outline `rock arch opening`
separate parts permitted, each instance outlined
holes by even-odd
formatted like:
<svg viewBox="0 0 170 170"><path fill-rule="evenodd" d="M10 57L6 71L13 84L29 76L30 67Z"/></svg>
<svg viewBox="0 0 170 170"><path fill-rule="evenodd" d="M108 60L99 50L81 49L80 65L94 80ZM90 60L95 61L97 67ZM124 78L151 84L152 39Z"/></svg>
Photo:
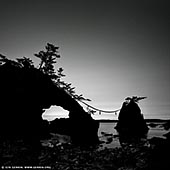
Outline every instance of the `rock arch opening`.
<svg viewBox="0 0 170 170"><path fill-rule="evenodd" d="M45 110L43 114L42 113L42 118L45 120L52 121L56 119L57 118L69 118L69 111L64 109L60 106L58 106L52 105L50 108L46 109Z"/></svg>

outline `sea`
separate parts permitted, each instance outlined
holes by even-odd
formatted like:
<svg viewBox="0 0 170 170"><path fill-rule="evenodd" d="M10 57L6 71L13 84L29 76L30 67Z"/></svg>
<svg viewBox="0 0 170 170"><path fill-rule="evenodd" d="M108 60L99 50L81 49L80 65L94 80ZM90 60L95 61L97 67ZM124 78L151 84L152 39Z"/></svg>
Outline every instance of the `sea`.
<svg viewBox="0 0 170 170"><path fill-rule="evenodd" d="M119 139L118 134L115 128L115 127L117 123L115 122L100 122L100 124L98 132L99 140L104 143L103 144L102 147L110 148L121 147L121 145ZM163 138L165 139L167 137L163 136L170 131L169 130L165 130L163 124L166 122L162 121L153 121L151 122L147 122L147 124L149 128L149 130L145 138L141 139L146 141L154 137Z"/></svg>
<svg viewBox="0 0 170 170"><path fill-rule="evenodd" d="M115 128L117 122L115 121L117 120L108 119L97 119L100 117L98 116L96 120L98 120L100 123L98 134L99 140L103 143L103 147L112 148L119 147L121 146L119 140L118 134ZM161 114L161 120L158 115L158 117L151 115L152 116L151 118L144 115L149 128L148 134L147 134L145 139L142 140L147 140L153 138L151 137L156 137L165 138L164 134L168 133L168 131L164 129L163 124L166 122L164 121L170 119L169 114L168 114L163 117ZM50 121L54 120L56 117L56 107L54 106L49 109L51 110L46 110L42 117L47 120ZM57 107L58 111L57 119L58 118L63 118L63 115L65 115L65 118L68 118L68 111L65 111L65 109L63 113L63 109L61 107ZM111 118L111 117L107 115L104 118ZM97 117L93 117L94 119ZM102 117L103 118L103 114ZM151 125L153 126L150 126Z"/></svg>
<svg viewBox="0 0 170 170"><path fill-rule="evenodd" d="M100 120L99 123L98 135L100 142L100 149L122 147L122 144L119 139L119 136L115 128L115 127L117 123L116 121ZM164 125L166 121L164 120L148 120L147 123L149 130L146 136L145 137L140 139L141 141L145 143L150 143L148 142L150 138L156 137L166 139L166 138L164 135L170 131L170 129L166 131L163 125ZM67 136L60 134L52 134L53 136L52 138L45 140L43 140L41 141L43 146L55 147L53 146L62 143L66 143L70 142L70 138L67 137ZM60 141L60 143L57 142Z"/></svg>

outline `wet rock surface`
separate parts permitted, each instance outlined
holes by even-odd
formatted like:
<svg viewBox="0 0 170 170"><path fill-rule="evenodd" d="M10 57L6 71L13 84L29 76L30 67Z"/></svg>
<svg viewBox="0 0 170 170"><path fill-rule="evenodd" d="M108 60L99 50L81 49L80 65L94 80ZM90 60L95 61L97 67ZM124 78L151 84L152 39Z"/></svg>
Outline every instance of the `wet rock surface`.
<svg viewBox="0 0 170 170"><path fill-rule="evenodd" d="M91 170L91 169L104 170L156 170L160 169L164 170L169 169L169 157L170 149L168 133L166 138L154 137L150 139L140 139L132 138L121 141L121 147L111 148L103 147L102 143L97 145L89 146L81 146L73 144L69 135L65 135L53 133L51 133L49 138L43 139L41 141L41 146L36 145L35 143L31 143L31 141L19 140L8 140L1 142L0 151L0 160L1 166L34 166L47 167L51 169L74 169ZM120 141L120 136L118 135L114 136L113 134L103 132L102 134L108 139L112 138L112 139L116 138ZM105 147L109 141L105 140Z"/></svg>
<svg viewBox="0 0 170 170"><path fill-rule="evenodd" d="M151 138L149 141L152 147L151 153L151 157L150 162L148 169L151 170L153 169L158 170L158 169L167 170L170 168L169 163L170 144L170 139L169 141L168 135L166 139L155 137ZM167 134L169 134L168 132Z"/></svg>
<svg viewBox="0 0 170 170"><path fill-rule="evenodd" d="M107 148L100 150L99 147L83 147L74 145L67 143L63 143L59 145L55 144L50 147L46 146L42 147L38 155L35 154L34 156L29 152L30 148L20 141L16 141L13 143L9 143L7 149L1 150L2 160L1 165L6 166L23 166L27 165L32 166L34 165L39 166L49 167L52 169L69 169L80 170L78 169L87 170L95 169L100 170L108 170L110 169L115 170L124 168L129 169L145 169L148 164L148 160L150 149L142 144L136 145L128 145L121 148L115 148L109 149ZM38 161L37 164L33 164L33 162L36 157Z"/></svg>

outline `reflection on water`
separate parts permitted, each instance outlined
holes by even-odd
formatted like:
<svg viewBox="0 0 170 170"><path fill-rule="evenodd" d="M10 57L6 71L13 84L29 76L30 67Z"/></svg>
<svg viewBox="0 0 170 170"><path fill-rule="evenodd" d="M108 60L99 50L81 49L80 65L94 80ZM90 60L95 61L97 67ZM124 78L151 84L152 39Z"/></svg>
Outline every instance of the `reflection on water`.
<svg viewBox="0 0 170 170"><path fill-rule="evenodd" d="M101 122L100 125L98 133L99 138L102 143L103 143L102 146L103 147L111 148L120 147L122 143L120 142L123 142L119 140L118 134L115 128L116 124L115 122ZM161 126L161 123L159 123L154 127L149 127L149 130L147 136L140 138L140 141L143 142L147 142L147 139L149 139L153 137L157 137L166 138L163 135L168 131L164 130L163 126Z"/></svg>
<svg viewBox="0 0 170 170"><path fill-rule="evenodd" d="M119 147L120 145L119 140L117 136L118 136L118 134L116 130L114 128L116 124L116 123L109 122L107 123L102 123L104 122L100 123L99 129L98 132L99 140L103 142L103 147L113 148L114 147ZM113 139L112 140L111 142L108 142L109 137ZM108 135L105 134L110 134Z"/></svg>
<svg viewBox="0 0 170 170"><path fill-rule="evenodd" d="M141 138L124 138L124 136L120 137L117 132L115 128L116 124L115 122L101 122L100 125L98 132L99 140L101 141L101 145L100 149L107 147L107 148L111 148L120 147L129 143L139 142L147 145L148 144L148 140L146 139L150 139L153 137L157 137L166 138L163 135L167 133L167 132L159 121L159 123L154 123L149 129L147 136L145 136ZM52 136L50 139L41 141L42 145L45 146L52 147L57 146L63 143L69 143L70 139L67 135L52 134Z"/></svg>

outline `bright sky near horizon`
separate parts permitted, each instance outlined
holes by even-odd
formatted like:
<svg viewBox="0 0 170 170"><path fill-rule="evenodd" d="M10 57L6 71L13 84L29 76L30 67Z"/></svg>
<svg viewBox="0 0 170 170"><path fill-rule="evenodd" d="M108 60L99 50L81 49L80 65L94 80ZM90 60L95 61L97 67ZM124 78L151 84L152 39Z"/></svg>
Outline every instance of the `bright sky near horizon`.
<svg viewBox="0 0 170 170"><path fill-rule="evenodd" d="M1 13L0 18L0 53L12 59L25 56L33 59L37 64L38 60L32 55L43 49L48 42L60 47L59 51L61 56L55 68L63 67L66 75L64 79L67 82L71 82L76 88L76 92L93 101L88 103L100 109L109 110L119 109L127 96L147 96L147 99L143 100L139 103L145 118L170 118L170 36L170 13L168 0L141 0L137 1L133 0L60 0L0 0L0 9ZM96 115L96 118L108 118L115 119L118 117L113 114ZM53 109L47 114L57 114L57 110Z"/></svg>

